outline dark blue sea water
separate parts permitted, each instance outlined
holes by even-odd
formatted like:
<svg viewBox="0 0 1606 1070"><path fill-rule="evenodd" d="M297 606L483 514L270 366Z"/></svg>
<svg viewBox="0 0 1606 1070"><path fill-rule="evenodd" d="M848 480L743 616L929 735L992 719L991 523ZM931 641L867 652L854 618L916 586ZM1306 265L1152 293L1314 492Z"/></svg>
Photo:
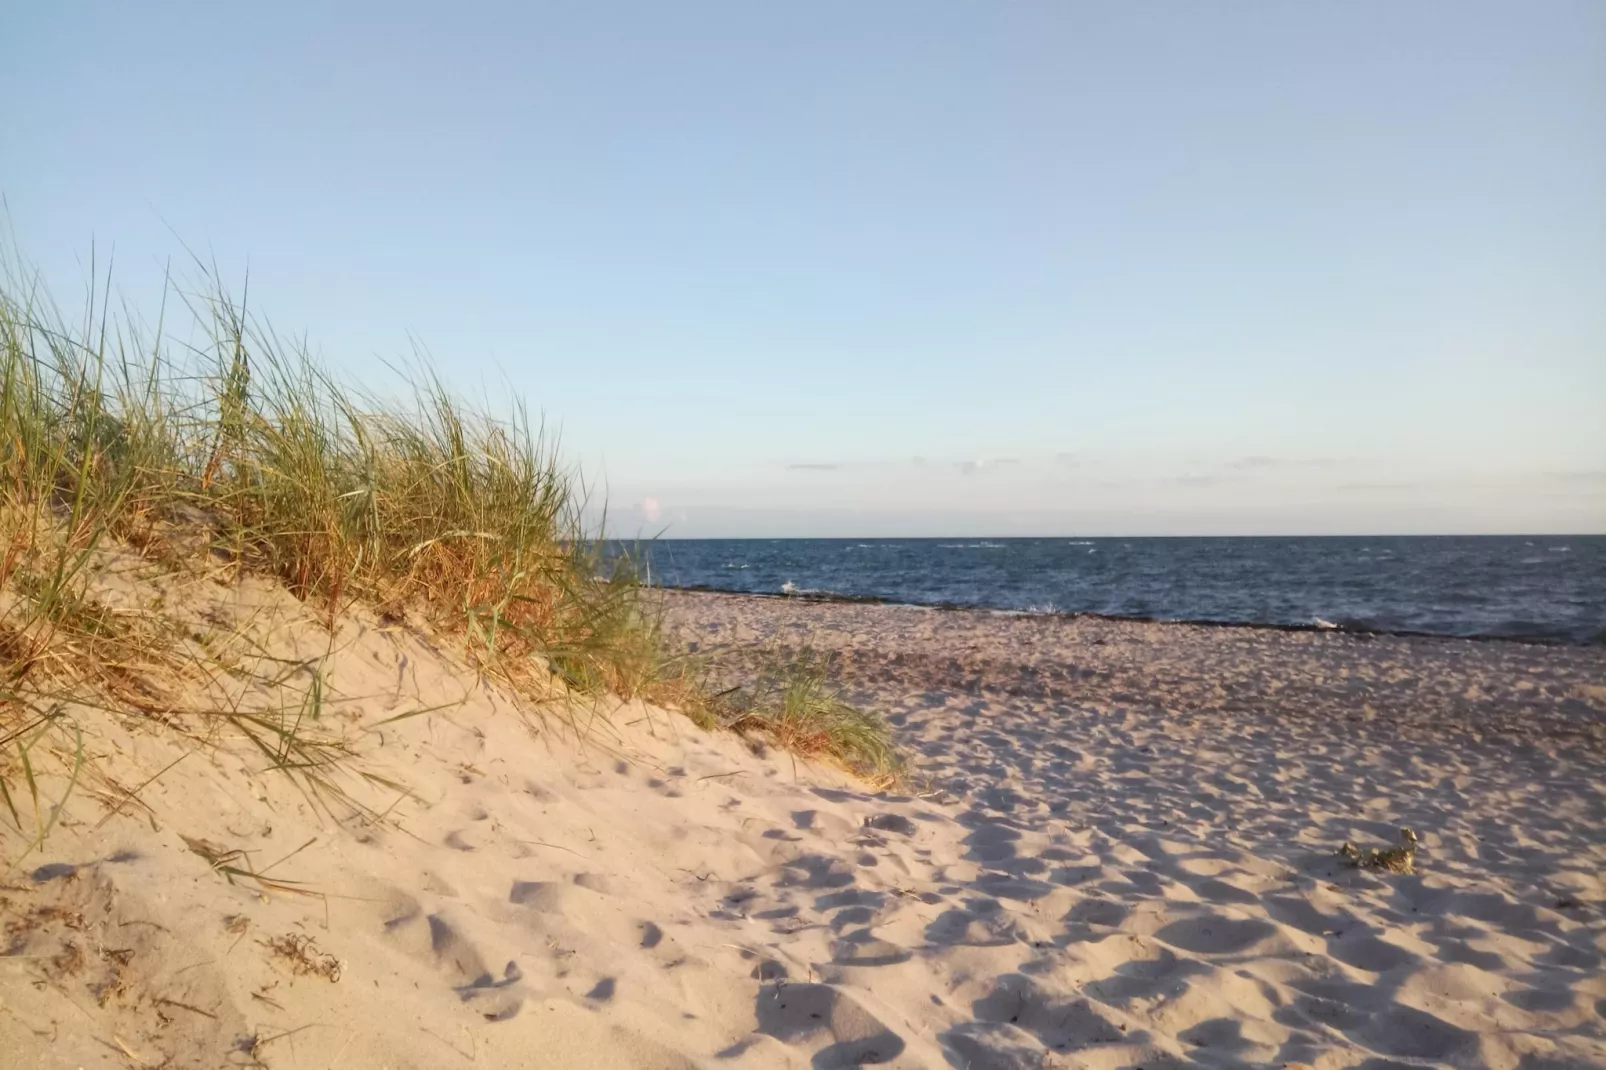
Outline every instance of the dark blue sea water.
<svg viewBox="0 0 1606 1070"><path fill-rule="evenodd" d="M1435 536L1431 537L1157 538L661 540L644 547L654 584L773 594L785 592L1035 612L1088 613L1134 618L1290 626L1335 626L1360 630L1553 640L1574 643L1606 643L1606 536Z"/></svg>

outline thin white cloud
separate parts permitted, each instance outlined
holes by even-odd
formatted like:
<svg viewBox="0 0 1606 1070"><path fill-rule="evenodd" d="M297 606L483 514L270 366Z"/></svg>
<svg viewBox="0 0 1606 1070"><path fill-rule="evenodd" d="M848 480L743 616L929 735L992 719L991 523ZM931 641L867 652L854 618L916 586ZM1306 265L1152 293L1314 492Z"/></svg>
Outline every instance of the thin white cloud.
<svg viewBox="0 0 1606 1070"><path fill-rule="evenodd" d="M956 462L956 467L962 475L971 476L1002 467L1015 466L1021 464L1020 458L1007 457L1003 458L970 460Z"/></svg>

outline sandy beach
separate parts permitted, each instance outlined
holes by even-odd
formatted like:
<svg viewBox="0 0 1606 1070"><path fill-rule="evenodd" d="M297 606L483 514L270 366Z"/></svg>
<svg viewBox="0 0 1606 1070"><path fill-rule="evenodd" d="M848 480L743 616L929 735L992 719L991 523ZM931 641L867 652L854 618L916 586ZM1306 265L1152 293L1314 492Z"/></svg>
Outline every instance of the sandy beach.
<svg viewBox="0 0 1606 1070"><path fill-rule="evenodd" d="M511 4L449 12L422 5L8 5L0 79L12 104L0 165L0 1070L1606 1070L1606 3L1081 3L1013 4Z"/></svg>
<svg viewBox="0 0 1606 1070"><path fill-rule="evenodd" d="M282 703L318 682L323 722L353 760L338 776L351 806L300 790L234 738L198 747L103 714L100 779L70 800L49 840L7 875L0 893L0 1065L23 1067L957 1067L1585 1067L1606 1065L1606 650L1216 628L671 593L674 629L732 679L783 647L831 652L852 699L885 712L913 760L910 788L890 794L646 705L557 700L538 710L463 667L447 646L407 626L356 613L333 630L273 584L247 580L228 587L198 580L170 593L203 631L244 636L238 674L194 685L196 702ZM1337 848L1392 845L1404 825L1420 835L1414 875L1347 868Z"/></svg>
<svg viewBox="0 0 1606 1070"><path fill-rule="evenodd" d="M1605 856L1606 657L1597 649L1221 628L685 594L673 603L687 634L712 647L803 643L834 653L854 697L886 710L932 784L955 798L958 842L928 876L943 897L909 945L930 985L957 1014L943 1036L953 1066L1025 1066L1067 1051L1065 1065L1440 1065L1475 1066L1600 1065L1604 1060L1602 865ZM1345 869L1332 855L1345 840L1390 844L1403 824L1423 838L1414 877ZM894 932L896 920L877 914L877 933Z"/></svg>

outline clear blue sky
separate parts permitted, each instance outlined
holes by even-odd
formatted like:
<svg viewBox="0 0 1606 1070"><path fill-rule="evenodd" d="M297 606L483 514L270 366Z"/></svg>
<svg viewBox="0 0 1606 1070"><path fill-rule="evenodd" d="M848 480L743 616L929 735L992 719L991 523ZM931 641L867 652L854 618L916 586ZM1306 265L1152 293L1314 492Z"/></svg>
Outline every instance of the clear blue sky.
<svg viewBox="0 0 1606 1070"><path fill-rule="evenodd" d="M180 238L210 253L282 330L305 331L328 361L367 381L418 337L463 392L499 398L509 385L562 429L568 455L606 488L620 522L673 534L934 534L1606 530L1606 5L1595 1L1457 3L421 4L16 4L0 42L0 90L8 104L0 176L17 242L64 302L82 289L90 248L116 248L121 288L143 302Z"/></svg>

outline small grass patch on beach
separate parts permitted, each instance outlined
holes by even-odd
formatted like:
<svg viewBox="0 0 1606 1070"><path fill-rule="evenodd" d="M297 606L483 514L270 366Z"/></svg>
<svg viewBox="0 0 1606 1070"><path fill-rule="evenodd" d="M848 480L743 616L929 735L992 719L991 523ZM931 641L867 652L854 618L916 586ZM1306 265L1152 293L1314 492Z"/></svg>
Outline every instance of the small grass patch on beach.
<svg viewBox="0 0 1606 1070"><path fill-rule="evenodd" d="M700 712L705 724L766 737L777 746L807 758L827 758L873 784L885 787L898 783L904 777L904 761L892 740L890 725L879 714L859 708L843 700L841 688L832 682L830 658L808 648L770 657L751 686L734 688L714 695Z"/></svg>

